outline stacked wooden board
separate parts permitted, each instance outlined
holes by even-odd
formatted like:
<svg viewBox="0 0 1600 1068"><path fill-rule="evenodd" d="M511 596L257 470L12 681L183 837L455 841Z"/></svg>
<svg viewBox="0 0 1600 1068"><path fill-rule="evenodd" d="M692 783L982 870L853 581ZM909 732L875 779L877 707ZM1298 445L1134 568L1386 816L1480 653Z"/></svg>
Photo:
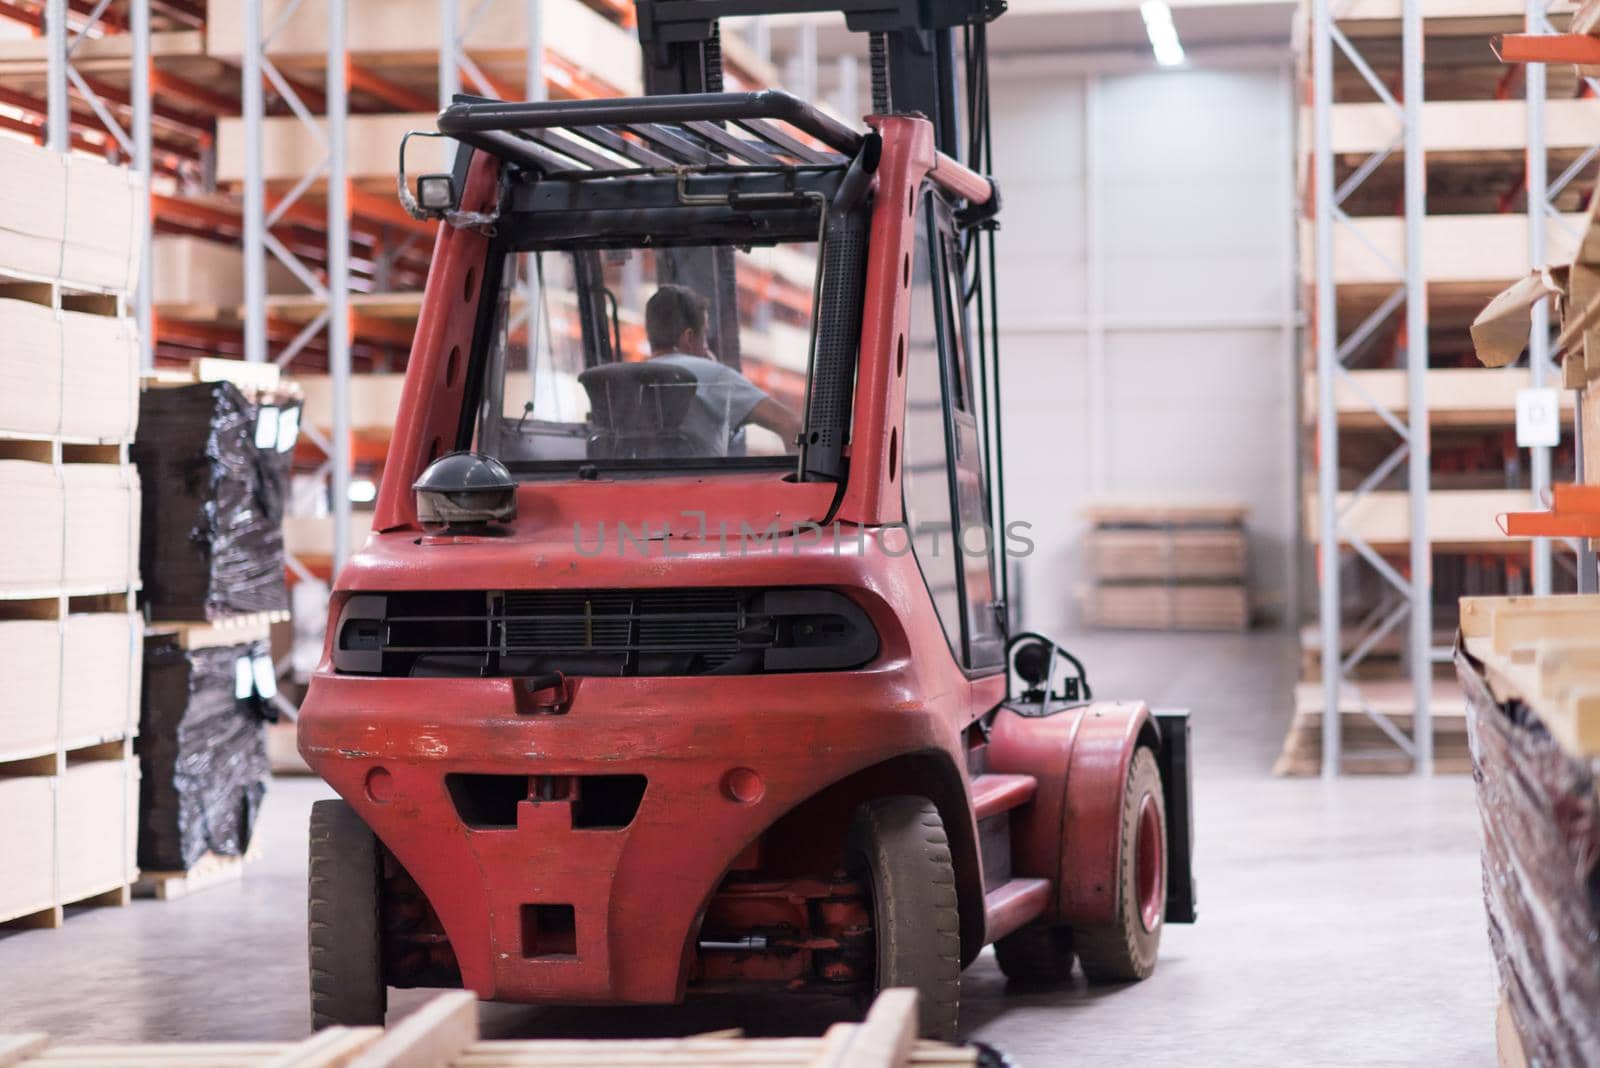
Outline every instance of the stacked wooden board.
<svg viewBox="0 0 1600 1068"><path fill-rule="evenodd" d="M706 1068L955 1068L980 1064L979 1048L917 1038L916 991L900 987L880 993L861 1024L836 1023L821 1037L747 1039L735 1031L666 1039L483 1040L479 1037L475 997L465 992L441 994L390 1029L333 1027L299 1043L164 1044L159 1046L55 1044L42 1034L0 1035L0 1063L25 1068L45 1068L50 1065L117 1065L123 1068L163 1068L174 1063L202 1068L331 1068L339 1065L366 1068L613 1068L620 1066Z"/></svg>
<svg viewBox="0 0 1600 1068"><path fill-rule="evenodd" d="M131 749L137 728L141 634L137 612L140 485L127 453L137 420L138 338L127 309L144 219L140 186L129 172L94 159L60 155L25 143L0 139L0 496L6 520L0 527L0 819L0 923L59 926L68 904L125 902L135 873L133 846L139 772Z"/></svg>
<svg viewBox="0 0 1600 1068"><path fill-rule="evenodd" d="M1243 630L1249 626L1245 509L1234 504L1115 501L1093 502L1086 511L1090 526L1085 542L1087 569L1094 583L1084 593L1083 614L1089 626L1117 629L1196 630Z"/></svg>
<svg viewBox="0 0 1600 1068"><path fill-rule="evenodd" d="M1589 1064L1600 1043L1600 906L1594 894L1600 849L1600 597L1590 596L1463 598L1455 665L1467 697L1475 783L1483 831L1484 896L1503 997L1496 1035L1503 1064Z"/></svg>

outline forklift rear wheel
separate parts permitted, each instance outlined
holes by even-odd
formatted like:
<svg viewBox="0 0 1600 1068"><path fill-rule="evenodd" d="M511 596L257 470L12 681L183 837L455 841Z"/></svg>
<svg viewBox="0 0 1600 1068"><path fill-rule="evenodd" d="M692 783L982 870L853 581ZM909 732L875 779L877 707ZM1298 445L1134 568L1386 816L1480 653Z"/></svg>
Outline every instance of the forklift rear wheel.
<svg viewBox="0 0 1600 1068"><path fill-rule="evenodd" d="M1086 976L1093 982L1121 982L1143 980L1154 971L1164 919L1167 865L1164 804L1159 771L1154 752L1141 746L1134 754L1123 794L1116 922L1108 926L1076 929L1073 937Z"/></svg>
<svg viewBox="0 0 1600 1068"><path fill-rule="evenodd" d="M353 809L344 800L326 800L313 804L309 828L308 929L312 1026L315 1031L332 1026L381 1026L385 1019L387 992L381 962L381 856L377 838Z"/></svg>
<svg viewBox="0 0 1600 1068"><path fill-rule="evenodd" d="M948 839L936 807L922 797L900 796L878 799L858 808L849 833L849 867L869 888L876 945L875 990L911 986L919 991L920 1035L946 1041L956 1039L960 984L960 929L954 874Z"/></svg>
<svg viewBox="0 0 1600 1068"><path fill-rule="evenodd" d="M1028 985L1054 985L1070 980L1074 959L1072 932L1069 928L1043 923L1035 923L1009 934L995 943L995 955L1000 970L1009 980Z"/></svg>

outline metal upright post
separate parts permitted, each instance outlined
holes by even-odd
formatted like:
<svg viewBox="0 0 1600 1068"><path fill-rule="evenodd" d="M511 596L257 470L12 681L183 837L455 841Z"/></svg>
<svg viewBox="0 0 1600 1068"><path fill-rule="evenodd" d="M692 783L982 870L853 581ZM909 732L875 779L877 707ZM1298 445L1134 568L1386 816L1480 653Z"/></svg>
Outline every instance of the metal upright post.
<svg viewBox="0 0 1600 1068"><path fill-rule="evenodd" d="M242 62L241 106L244 130L244 167L242 229L245 311L243 328L244 358L250 362L265 362L268 357L265 318L266 272L264 164L262 146L264 110L262 55L262 0L244 0L244 36Z"/></svg>
<svg viewBox="0 0 1600 1068"><path fill-rule="evenodd" d="M150 0L131 0L129 7L132 54L130 77L131 114L134 170L139 180L142 200L139 239L138 281L135 298L135 310L141 371L150 371L154 365L152 282L152 228L150 188L153 169L152 154L150 75Z"/></svg>
<svg viewBox="0 0 1600 1068"><path fill-rule="evenodd" d="M349 394L351 373L349 295L349 226L346 146L347 91L346 0L329 0L326 88L326 120L328 155L327 236L328 343L332 415L332 467L330 483L330 506L334 522L333 564L335 576L349 555L351 507L349 489L351 471Z"/></svg>
<svg viewBox="0 0 1600 1068"><path fill-rule="evenodd" d="M542 0L524 0L527 43L527 51L525 63L525 97L529 102L546 100L542 12Z"/></svg>
<svg viewBox="0 0 1600 1068"><path fill-rule="evenodd" d="M1341 722L1339 712L1342 668L1340 658L1340 552L1337 504L1338 490L1338 429L1334 386L1339 357L1337 349L1337 310L1333 271L1334 176L1331 113L1333 88L1331 0L1313 0L1313 134L1315 338L1317 371L1319 616L1323 694L1322 737L1322 769L1325 777L1337 776L1341 768Z"/></svg>
<svg viewBox="0 0 1600 1068"><path fill-rule="evenodd" d="M1530 267L1536 271L1545 265L1548 187L1545 128L1546 68L1542 63L1524 63L1527 134L1525 173L1528 222L1528 248ZM1537 389L1547 384L1550 361L1549 312L1548 302L1541 301L1533 307L1529 344L1529 362L1531 385ZM1547 447L1535 447L1530 450L1531 489L1534 499L1532 507L1541 509L1547 506L1551 477L1551 454ZM1532 541L1532 577L1534 595L1550 595L1552 588L1552 547L1549 539L1540 537ZM1545 0L1526 0L1525 25L1527 33L1541 33L1543 28Z"/></svg>
<svg viewBox="0 0 1600 1068"><path fill-rule="evenodd" d="M526 27L527 49L525 60L524 95L528 101L541 101L547 97L544 64L543 27L543 0L523 0L524 16ZM523 264L522 294L524 305L524 319L527 342L527 366L530 376L534 373L539 354L543 326L541 280L535 267L537 260L535 254L525 254L520 257Z"/></svg>
<svg viewBox="0 0 1600 1068"><path fill-rule="evenodd" d="M68 55L67 0L47 0L44 11L47 54L45 143L52 150L65 154L70 149L70 115L67 91L68 77L67 73Z"/></svg>
<svg viewBox="0 0 1600 1068"><path fill-rule="evenodd" d="M441 110L449 106L454 95L460 91L460 68L458 52L458 41L459 11L458 0L440 0L440 47L438 71L439 93L439 102Z"/></svg>
<svg viewBox="0 0 1600 1068"><path fill-rule="evenodd" d="M1404 150L1405 265L1409 452L1407 459L1410 512L1410 668L1414 704L1413 724L1414 770L1419 775L1432 775L1433 755L1431 715L1432 648L1431 555L1428 527L1430 475L1429 423L1426 396L1429 347L1427 289L1423 249L1423 229L1426 216L1426 164L1421 132L1424 39L1420 0L1405 0L1402 15L1402 66Z"/></svg>

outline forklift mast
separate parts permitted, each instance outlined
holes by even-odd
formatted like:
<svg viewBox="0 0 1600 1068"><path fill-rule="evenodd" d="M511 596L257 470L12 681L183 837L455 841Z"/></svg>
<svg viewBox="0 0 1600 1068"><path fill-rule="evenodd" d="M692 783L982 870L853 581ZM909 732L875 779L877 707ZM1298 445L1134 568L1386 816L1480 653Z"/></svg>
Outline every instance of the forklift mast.
<svg viewBox="0 0 1600 1068"><path fill-rule="evenodd" d="M1004 0L636 0L637 27L643 54L643 85L648 96L724 91L719 22L722 18L841 11L850 31L868 33L873 111L878 114L919 113L932 121L937 150L978 170L980 145L975 141L963 152L956 29L971 27L965 50L969 73L984 61L985 25L1007 10ZM709 298L708 336L719 360L737 369L740 365L738 316L732 249L690 250L663 255L659 281L684 283Z"/></svg>
<svg viewBox="0 0 1600 1068"><path fill-rule="evenodd" d="M647 95L722 91L722 75L719 24L721 18L841 11L849 30L868 34L874 111L878 113L921 113L933 123L937 149L971 167L975 163L961 145L960 86L955 30L964 26L980 29L1006 11L1006 0L693 0L637 0L638 34L644 54L644 84ZM968 47L967 64L981 63L984 38L980 31Z"/></svg>

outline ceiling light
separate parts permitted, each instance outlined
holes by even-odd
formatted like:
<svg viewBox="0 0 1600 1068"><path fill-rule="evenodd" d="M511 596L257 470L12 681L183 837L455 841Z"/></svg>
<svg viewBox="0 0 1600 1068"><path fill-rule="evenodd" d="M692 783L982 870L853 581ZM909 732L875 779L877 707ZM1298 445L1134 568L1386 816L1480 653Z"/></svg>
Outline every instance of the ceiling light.
<svg viewBox="0 0 1600 1068"><path fill-rule="evenodd" d="M1171 10L1165 0L1145 0L1139 8L1157 63L1165 68L1183 65L1185 61L1185 54L1172 20Z"/></svg>

